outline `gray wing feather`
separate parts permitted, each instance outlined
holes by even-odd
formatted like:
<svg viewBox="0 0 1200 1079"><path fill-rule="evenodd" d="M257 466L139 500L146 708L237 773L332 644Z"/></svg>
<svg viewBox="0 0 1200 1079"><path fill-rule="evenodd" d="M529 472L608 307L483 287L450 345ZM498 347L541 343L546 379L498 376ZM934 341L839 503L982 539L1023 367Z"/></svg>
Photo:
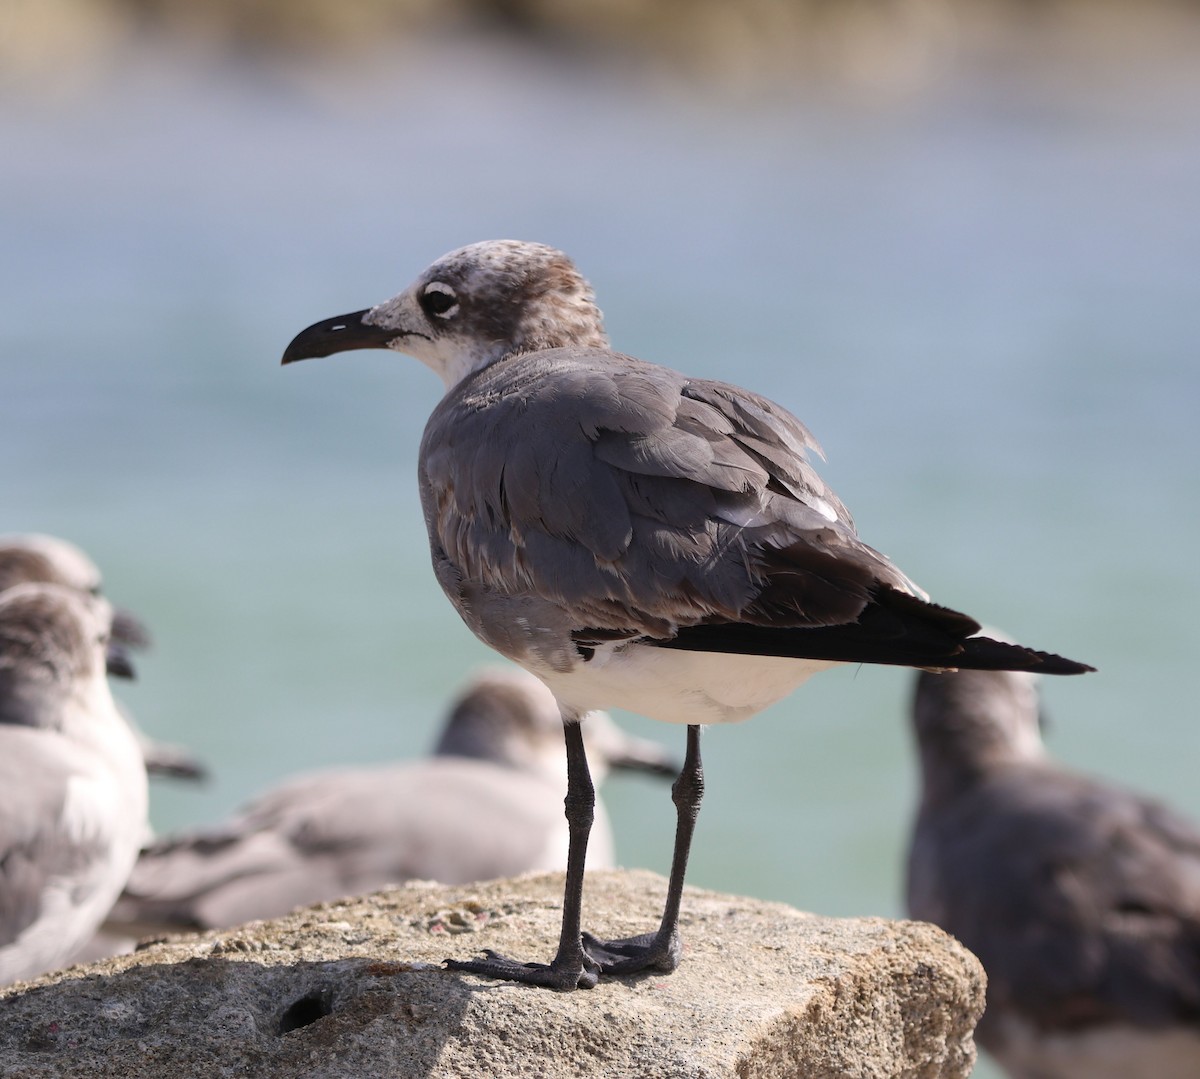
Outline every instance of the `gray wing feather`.
<svg viewBox="0 0 1200 1079"><path fill-rule="evenodd" d="M420 878L460 883L547 867L539 858L549 836L562 826L561 808L555 809L556 785L517 770L480 761L447 758L404 765L338 770L298 777L261 797L219 829L159 840L144 852L109 920L110 928L151 932L180 927L222 927L250 919L278 916L298 906Z"/></svg>
<svg viewBox="0 0 1200 1079"><path fill-rule="evenodd" d="M684 479L720 490L746 492L765 485L769 477L765 469L752 458L724 433L689 430L682 426L663 427L634 435L626 432L600 431L593 443L592 451L596 460L637 475Z"/></svg>
<svg viewBox="0 0 1200 1079"><path fill-rule="evenodd" d="M535 595L573 610L592 628L663 636L710 617L810 625L853 621L878 581L909 591L911 585L885 558L858 541L849 514L805 459L820 448L798 419L760 396L721 383L688 379L676 372L610 353L567 348L511 358L476 373L446 397L430 418L421 450L421 488L434 558L454 565L454 579L496 594ZM755 606L769 579L778 573L809 582L786 603L772 597Z"/></svg>

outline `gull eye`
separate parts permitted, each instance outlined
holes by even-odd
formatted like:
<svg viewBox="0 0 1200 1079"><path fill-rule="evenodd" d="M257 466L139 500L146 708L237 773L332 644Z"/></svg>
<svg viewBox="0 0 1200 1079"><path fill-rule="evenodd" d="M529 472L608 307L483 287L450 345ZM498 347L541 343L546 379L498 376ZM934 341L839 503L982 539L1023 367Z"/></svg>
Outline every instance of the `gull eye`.
<svg viewBox="0 0 1200 1079"><path fill-rule="evenodd" d="M444 319L452 317L457 311L459 304L457 294L452 287L442 282L434 281L427 285L421 294L420 301L423 308L427 314Z"/></svg>

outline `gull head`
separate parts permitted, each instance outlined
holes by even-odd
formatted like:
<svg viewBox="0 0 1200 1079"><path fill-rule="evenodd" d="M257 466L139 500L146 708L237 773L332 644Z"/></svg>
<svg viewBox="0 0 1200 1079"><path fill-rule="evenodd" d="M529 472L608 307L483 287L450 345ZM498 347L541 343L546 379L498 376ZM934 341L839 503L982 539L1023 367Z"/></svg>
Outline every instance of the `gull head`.
<svg viewBox="0 0 1200 1079"><path fill-rule="evenodd" d="M106 661L113 612L106 600L53 584L20 584L0 594L0 722L39 727L57 726L63 701L75 694L87 699L96 694L107 694Z"/></svg>
<svg viewBox="0 0 1200 1079"><path fill-rule="evenodd" d="M22 583L55 583L82 593L99 594L101 587L101 574L94 562L77 546L60 538L44 534L27 533L0 535L0 592Z"/></svg>
<svg viewBox="0 0 1200 1079"><path fill-rule="evenodd" d="M388 348L413 356L437 372L448 390L471 373L510 355L568 346L608 348L608 342L591 287L565 254L546 245L510 240L479 242L451 252L434 261L405 291L377 306L319 322L300 332L286 348L283 364L353 349Z"/></svg>
<svg viewBox="0 0 1200 1079"><path fill-rule="evenodd" d="M1015 761L1037 761L1046 755L1041 737L1042 717L1038 675L1029 672L1011 671L963 670L940 673L924 672L917 677L913 708L914 727L920 747L985 769ZM978 635L1006 643L1016 643L1011 636L992 626L982 626Z"/></svg>
<svg viewBox="0 0 1200 1079"><path fill-rule="evenodd" d="M922 759L926 790L954 784L960 775L983 776L1010 765L1038 762L1047 758L1041 733L1043 723L1038 676L1031 672L995 670L960 670L937 673L925 671L917 676L912 712L913 726ZM983 626L979 635L1013 644L1012 638L993 627Z"/></svg>
<svg viewBox="0 0 1200 1079"><path fill-rule="evenodd" d="M453 705L433 754L437 756L467 757L566 781L566 763L561 712L551 690L524 669L486 667L478 672ZM626 733L603 711L589 713L583 721L583 734L594 783L601 783L611 768L674 778L681 764L659 744Z"/></svg>
<svg viewBox="0 0 1200 1079"><path fill-rule="evenodd" d="M0 593L19 584L34 583L57 584L84 595L97 596L102 592L102 580L100 570L89 556L75 544L51 535L34 533L0 535ZM121 651L125 648L148 648L151 642L150 634L138 618L122 608L114 607L112 611L112 653L118 667L109 673L126 674L127 659Z"/></svg>

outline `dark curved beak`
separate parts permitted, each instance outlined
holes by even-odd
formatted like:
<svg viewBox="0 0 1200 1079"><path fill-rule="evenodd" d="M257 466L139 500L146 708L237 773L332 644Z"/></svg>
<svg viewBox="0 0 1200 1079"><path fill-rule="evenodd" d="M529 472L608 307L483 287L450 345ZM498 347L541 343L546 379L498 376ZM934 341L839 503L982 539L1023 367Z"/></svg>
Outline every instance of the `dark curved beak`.
<svg viewBox="0 0 1200 1079"><path fill-rule="evenodd" d="M387 348L390 342L405 335L395 329L385 329L364 323L363 318L372 309L366 309L317 322L296 335L286 348L281 361L284 365L304 359L324 357L339 352L358 349Z"/></svg>
<svg viewBox="0 0 1200 1079"><path fill-rule="evenodd" d="M128 655L121 643L111 636L107 646L106 657L106 669L109 676L132 680L136 679L136 672Z"/></svg>
<svg viewBox="0 0 1200 1079"><path fill-rule="evenodd" d="M110 633L112 639L122 646L135 649L142 650L149 648L152 642L151 636L141 621L130 612L122 608L114 608Z"/></svg>

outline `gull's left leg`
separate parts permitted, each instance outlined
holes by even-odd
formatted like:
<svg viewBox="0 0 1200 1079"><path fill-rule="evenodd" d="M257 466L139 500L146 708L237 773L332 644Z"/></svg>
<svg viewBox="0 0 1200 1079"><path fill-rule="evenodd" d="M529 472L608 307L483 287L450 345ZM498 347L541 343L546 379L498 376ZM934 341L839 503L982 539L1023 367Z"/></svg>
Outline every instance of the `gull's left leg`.
<svg viewBox="0 0 1200 1079"><path fill-rule="evenodd" d="M700 750L700 726L690 724L687 729L687 749L682 769L672 788L672 798L677 808L677 824L668 892L660 927L656 932L618 940L603 941L588 933L582 934L586 954L598 964L601 973L629 973L647 969L671 972L678 966L681 955L678 921L683 886L694 829L704 788L703 771Z"/></svg>

